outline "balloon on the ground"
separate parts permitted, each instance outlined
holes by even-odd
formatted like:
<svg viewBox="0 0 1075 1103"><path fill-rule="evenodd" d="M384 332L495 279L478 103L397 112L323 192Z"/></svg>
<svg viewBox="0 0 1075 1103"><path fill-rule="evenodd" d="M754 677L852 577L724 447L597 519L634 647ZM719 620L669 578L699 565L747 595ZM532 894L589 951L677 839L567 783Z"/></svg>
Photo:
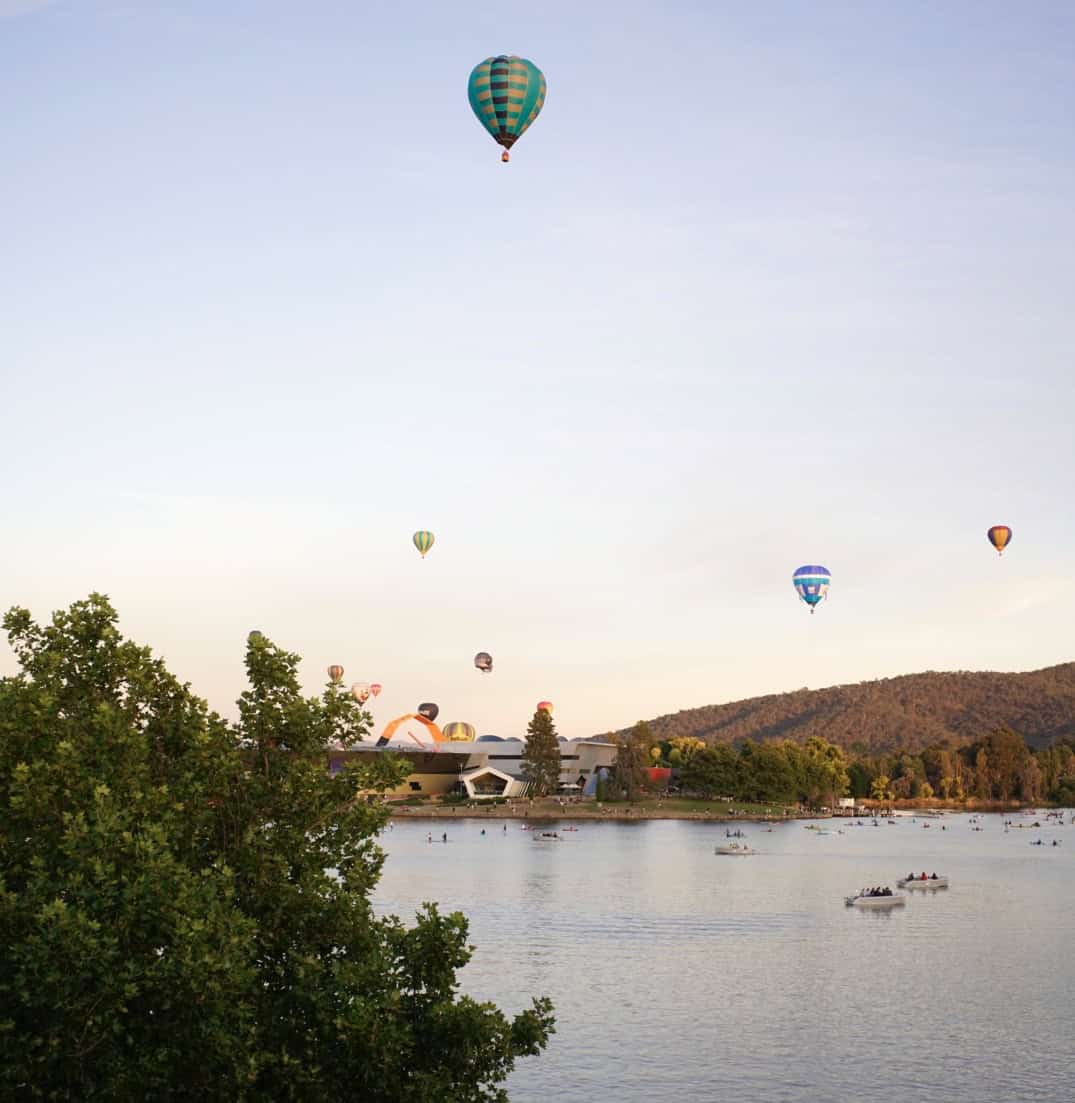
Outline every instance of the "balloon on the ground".
<svg viewBox="0 0 1075 1103"><path fill-rule="evenodd" d="M545 102L547 87L544 75L530 60L515 56L500 55L484 59L473 70L468 81L468 95L471 107L480 122L504 150L500 159L505 162L510 161L509 151L538 115Z"/></svg>
<svg viewBox="0 0 1075 1103"><path fill-rule="evenodd" d="M815 565L805 565L795 571L793 577L793 584L800 597L810 608L812 614L815 610L817 605L827 597L828 592L831 581L831 574L826 567Z"/></svg>
<svg viewBox="0 0 1075 1103"><path fill-rule="evenodd" d="M371 686L366 683L354 683L351 687L350 691L352 698L360 704L365 704L369 698L371 691Z"/></svg>
<svg viewBox="0 0 1075 1103"><path fill-rule="evenodd" d="M552 701L543 700L538 702L536 707L536 711L544 711L551 715L553 714L554 708Z"/></svg>
<svg viewBox="0 0 1075 1103"><path fill-rule="evenodd" d="M436 703L422 703L418 706L417 713L431 721L435 721L439 712L439 707Z"/></svg>
<svg viewBox="0 0 1075 1103"><path fill-rule="evenodd" d="M476 654L474 658L474 664L477 669L484 672L491 672L493 668L493 661L492 656L488 653L483 651Z"/></svg>
<svg viewBox="0 0 1075 1103"><path fill-rule="evenodd" d="M431 531L419 530L413 534L412 540L415 546L423 558L434 544L434 535Z"/></svg>
<svg viewBox="0 0 1075 1103"><path fill-rule="evenodd" d="M471 724L464 722L451 722L443 726L442 731L444 737L447 741L474 742L476 735L476 730Z"/></svg>
<svg viewBox="0 0 1075 1103"><path fill-rule="evenodd" d="M343 677L344 669L341 665L332 665L327 668L328 676L333 683L339 683Z"/></svg>
<svg viewBox="0 0 1075 1103"><path fill-rule="evenodd" d="M987 531L987 536L990 542L997 551L998 555L1002 555L1004 550L1012 539L1012 531L1010 527L1003 525L997 525L992 527Z"/></svg>
<svg viewBox="0 0 1075 1103"><path fill-rule="evenodd" d="M423 729L429 742L438 743L444 742L444 735L433 721L425 716L415 713L410 713L392 720L385 728L375 746L382 747L389 743L399 727L409 721L413 721ZM421 738L409 729L406 733L411 740L420 746L426 745L426 741Z"/></svg>
<svg viewBox="0 0 1075 1103"><path fill-rule="evenodd" d="M379 683L372 683L370 686L370 691L373 696L376 697L381 693L383 686Z"/></svg>

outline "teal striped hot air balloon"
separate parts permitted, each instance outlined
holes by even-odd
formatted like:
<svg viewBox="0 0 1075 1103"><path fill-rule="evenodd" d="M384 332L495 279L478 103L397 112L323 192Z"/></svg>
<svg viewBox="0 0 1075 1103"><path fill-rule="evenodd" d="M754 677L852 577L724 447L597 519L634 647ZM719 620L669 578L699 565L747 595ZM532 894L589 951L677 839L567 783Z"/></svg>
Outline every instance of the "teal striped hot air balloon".
<svg viewBox="0 0 1075 1103"><path fill-rule="evenodd" d="M515 56L498 55L481 61L471 73L468 84L469 101L473 110L482 124L504 150L501 158L504 163L509 161L509 150L540 113L546 97L546 80L541 71L529 60Z"/></svg>
<svg viewBox="0 0 1075 1103"><path fill-rule="evenodd" d="M412 541L423 558L434 544L434 534L429 531L420 530L413 534Z"/></svg>

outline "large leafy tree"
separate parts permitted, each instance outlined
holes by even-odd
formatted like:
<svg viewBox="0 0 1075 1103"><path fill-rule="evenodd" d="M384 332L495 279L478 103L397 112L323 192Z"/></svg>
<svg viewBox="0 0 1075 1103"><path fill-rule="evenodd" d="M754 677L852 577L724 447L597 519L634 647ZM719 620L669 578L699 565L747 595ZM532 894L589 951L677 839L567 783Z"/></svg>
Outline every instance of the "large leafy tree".
<svg viewBox="0 0 1075 1103"><path fill-rule="evenodd" d="M616 754L613 769L612 785L614 794L632 801L639 799L645 787L646 779L646 769L649 764L648 751L653 739L652 732L648 723L640 720L628 733L615 736Z"/></svg>
<svg viewBox="0 0 1075 1103"><path fill-rule="evenodd" d="M95 594L41 626L17 608L3 620L22 673L0 680L0 1097L53 1100L255 1100L470 1101L506 1099L500 1086L518 1057L541 1051L552 1029L551 1008L543 999L511 1020L495 1007L459 995L455 972L470 958L465 918L426 905L413 926L374 915L369 898L384 861L376 840L387 811L363 797L398 782L406 769L383 754L331 777L324 766L327 746L353 743L367 732L368 716L332 686L318 699L300 695L296 658L254 632L247 643L249 684L234 725L213 714L147 650L121 638L108 600Z"/></svg>
<svg viewBox="0 0 1075 1103"><path fill-rule="evenodd" d="M535 712L528 725L522 758L523 775L530 782L532 795L543 796L556 792L560 781L561 761L559 742L551 714L546 710L539 708Z"/></svg>

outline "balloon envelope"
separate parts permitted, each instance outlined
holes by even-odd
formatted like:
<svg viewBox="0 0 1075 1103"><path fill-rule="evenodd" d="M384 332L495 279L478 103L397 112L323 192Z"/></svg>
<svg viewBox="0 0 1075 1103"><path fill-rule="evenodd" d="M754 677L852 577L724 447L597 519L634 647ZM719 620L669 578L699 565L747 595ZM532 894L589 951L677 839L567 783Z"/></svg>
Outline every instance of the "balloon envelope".
<svg viewBox="0 0 1075 1103"><path fill-rule="evenodd" d="M439 706L434 703L421 703L417 709L417 713L430 721L435 721L439 712Z"/></svg>
<svg viewBox="0 0 1075 1103"><path fill-rule="evenodd" d="M991 526L986 535L993 546L997 550L998 554L1002 554L1012 537L1012 531L1010 527L1003 525Z"/></svg>
<svg viewBox="0 0 1075 1103"><path fill-rule="evenodd" d="M419 530L413 534L412 540L415 546L423 558L434 544L434 535L431 531Z"/></svg>
<svg viewBox="0 0 1075 1103"><path fill-rule="evenodd" d="M501 55L487 58L474 67L468 82L468 96L471 107L479 121L505 151L502 160L508 160L507 152L532 123L544 105L547 87L544 75L530 60L511 55Z"/></svg>
<svg viewBox="0 0 1075 1103"><path fill-rule="evenodd" d="M338 683L342 678L345 669L339 665L332 665L327 668L328 676L333 683Z"/></svg>
<svg viewBox="0 0 1075 1103"><path fill-rule="evenodd" d="M376 697L381 693L382 688L382 684L378 683L372 683L370 686L370 691L373 696Z"/></svg>
<svg viewBox="0 0 1075 1103"><path fill-rule="evenodd" d="M826 598L831 581L831 574L827 568L817 565L808 565L798 568L793 574L793 584L800 597L810 608L812 613L817 605Z"/></svg>
<svg viewBox="0 0 1075 1103"><path fill-rule="evenodd" d="M451 722L443 726L442 733L447 741L459 741L474 742L476 734L475 728L471 724L463 722Z"/></svg>
<svg viewBox="0 0 1075 1103"><path fill-rule="evenodd" d="M369 699L371 688L369 684L363 683L354 683L350 691L351 695L358 703L363 704Z"/></svg>
<svg viewBox="0 0 1075 1103"><path fill-rule="evenodd" d="M554 709L553 703L549 701L539 701L536 707L536 711L545 711L551 715L553 713Z"/></svg>
<svg viewBox="0 0 1075 1103"><path fill-rule="evenodd" d="M493 660L491 655L486 652L478 652L474 658L474 664L476 668L484 672L490 672L493 668Z"/></svg>

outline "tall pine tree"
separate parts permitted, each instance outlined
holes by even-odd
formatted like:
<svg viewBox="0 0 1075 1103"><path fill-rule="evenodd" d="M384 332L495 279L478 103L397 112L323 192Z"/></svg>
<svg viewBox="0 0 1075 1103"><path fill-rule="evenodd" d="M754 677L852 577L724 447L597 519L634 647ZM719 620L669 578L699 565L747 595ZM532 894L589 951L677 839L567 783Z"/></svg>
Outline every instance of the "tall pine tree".
<svg viewBox="0 0 1075 1103"><path fill-rule="evenodd" d="M554 724L550 713L540 707L534 714L528 726L523 756L523 774L531 784L531 793L535 796L545 796L556 791L560 778L560 749Z"/></svg>

